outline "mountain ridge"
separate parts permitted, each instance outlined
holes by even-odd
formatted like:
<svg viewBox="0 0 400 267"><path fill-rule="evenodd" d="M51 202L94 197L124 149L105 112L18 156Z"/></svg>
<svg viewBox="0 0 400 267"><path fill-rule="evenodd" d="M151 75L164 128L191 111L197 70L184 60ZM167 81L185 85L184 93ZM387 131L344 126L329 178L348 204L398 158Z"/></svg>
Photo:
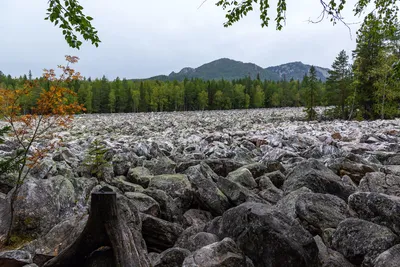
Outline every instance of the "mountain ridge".
<svg viewBox="0 0 400 267"><path fill-rule="evenodd" d="M184 67L178 72L173 71L168 75L159 75L144 79L134 79L137 80L153 80L168 81L177 80L181 81L185 79L198 78L205 80L218 80L222 79L229 80L244 78L249 76L254 80L259 74L260 80L273 80L278 81L284 79L288 80L292 79L297 80L302 80L304 76L310 69L311 65L302 63L301 61L296 61L274 66L270 66L265 68L261 67L254 63L239 61L227 58L222 58L203 64L196 68L188 67ZM319 66L315 66L318 78L324 82L329 75L328 73L329 69Z"/></svg>

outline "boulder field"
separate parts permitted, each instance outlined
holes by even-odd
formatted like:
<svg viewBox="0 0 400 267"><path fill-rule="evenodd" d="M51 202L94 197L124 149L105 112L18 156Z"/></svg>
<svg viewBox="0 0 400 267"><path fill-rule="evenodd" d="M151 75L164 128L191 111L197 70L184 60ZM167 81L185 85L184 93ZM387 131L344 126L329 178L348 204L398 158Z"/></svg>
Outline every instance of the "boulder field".
<svg viewBox="0 0 400 267"><path fill-rule="evenodd" d="M142 261L141 266L168 267L182 266L189 267L243 266L260 267L400 267L400 120L307 122L298 120L302 109L283 109L193 112L81 115L75 117L73 128L60 132L65 144L51 153L33 170L19 192L15 205L13 237L17 246L0 250L0 266L42 266L76 241L87 223L90 210L91 194L106 186L116 193L118 211L126 220L125 228L132 233ZM93 177L83 163L90 145L97 137L108 150L104 157L110 163L102 167L101 175ZM10 221L9 203L12 192L12 174L0 178L0 240L4 238ZM92 252L80 266L115 266L113 249L106 245ZM13 142L9 140L0 146L0 156L12 153Z"/></svg>

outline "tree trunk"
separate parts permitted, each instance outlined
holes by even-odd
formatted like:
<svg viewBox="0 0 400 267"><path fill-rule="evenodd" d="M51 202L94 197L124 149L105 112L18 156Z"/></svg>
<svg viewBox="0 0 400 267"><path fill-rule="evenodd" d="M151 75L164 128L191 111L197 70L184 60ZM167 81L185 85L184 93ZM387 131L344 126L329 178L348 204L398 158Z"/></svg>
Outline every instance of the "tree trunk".
<svg viewBox="0 0 400 267"><path fill-rule="evenodd" d="M119 267L148 267L147 261L143 261L137 246L140 244L135 244L133 235L127 225L125 218L121 216L118 210L116 200L116 192L104 191L101 190L91 194L91 209L87 223L83 231L76 241L58 255L58 256L47 262L44 266L49 267L53 267L84 266L87 258L94 251L103 246L110 246L113 251L115 265Z"/></svg>

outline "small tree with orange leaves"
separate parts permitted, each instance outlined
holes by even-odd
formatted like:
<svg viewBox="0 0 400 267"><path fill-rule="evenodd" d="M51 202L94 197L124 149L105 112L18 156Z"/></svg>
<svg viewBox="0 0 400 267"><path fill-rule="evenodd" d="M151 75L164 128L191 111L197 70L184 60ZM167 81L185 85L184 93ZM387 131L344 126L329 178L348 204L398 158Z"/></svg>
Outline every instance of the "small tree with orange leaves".
<svg viewBox="0 0 400 267"><path fill-rule="evenodd" d="M58 66L62 73L57 77L54 69L44 70L43 78L48 81L50 85L48 90L43 89L31 114L22 115L21 98L29 96L31 94L33 86L32 82L28 81L23 88L14 90L0 89L0 116L8 125L6 126L10 131L9 137L16 143L17 147L16 154L13 159L17 166L17 172L14 183L14 188L11 196L10 203L11 220L5 242L6 246L10 243L10 239L13 226L15 203L21 187L24 183L32 169L39 164L41 160L57 147L61 145L62 138L56 133L64 128L70 127L73 119L73 115L77 113L85 110L83 106L78 104L76 100L76 94L65 86L71 82L82 78L79 72L75 72L69 65L77 62L79 58L71 56L66 56L67 66Z"/></svg>

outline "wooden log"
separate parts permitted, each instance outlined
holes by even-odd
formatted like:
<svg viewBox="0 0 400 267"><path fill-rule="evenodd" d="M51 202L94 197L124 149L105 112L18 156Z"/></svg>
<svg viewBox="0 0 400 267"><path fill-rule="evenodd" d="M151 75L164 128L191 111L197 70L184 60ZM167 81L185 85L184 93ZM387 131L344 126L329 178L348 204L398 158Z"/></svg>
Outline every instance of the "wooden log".
<svg viewBox="0 0 400 267"><path fill-rule="evenodd" d="M137 246L141 244L135 244L135 240L127 225L125 218L119 214L116 199L116 193L103 188L99 191L91 194L91 208L88 221L83 231L76 241L63 251L56 257L45 263L44 267L53 267L84 266L87 259L92 252L103 246L108 246L112 248L114 257L115 265L119 267L145 267L149 266L148 261L144 260Z"/></svg>

